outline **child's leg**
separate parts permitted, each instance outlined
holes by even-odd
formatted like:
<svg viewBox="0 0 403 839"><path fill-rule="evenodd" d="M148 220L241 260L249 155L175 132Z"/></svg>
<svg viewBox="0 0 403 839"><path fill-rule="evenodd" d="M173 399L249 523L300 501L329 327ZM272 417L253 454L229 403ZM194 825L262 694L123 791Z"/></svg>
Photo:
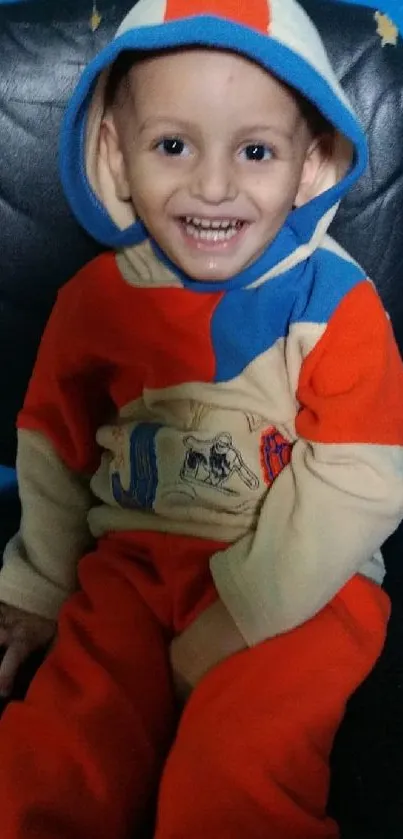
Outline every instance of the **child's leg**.
<svg viewBox="0 0 403 839"><path fill-rule="evenodd" d="M9 704L0 723L0 839L129 839L140 836L145 811L156 793L163 763L174 733L174 705L167 651L168 643L160 626L137 592L133 582L136 562L114 549L114 541L102 542L97 551L84 558L80 567L82 590L71 599L62 612L58 641L35 678L24 702Z"/></svg>
<svg viewBox="0 0 403 839"><path fill-rule="evenodd" d="M195 690L184 712L176 740L165 768L160 793L156 839L281 839L330 839L338 835L337 827L326 815L329 780L328 760L335 734L343 716L347 699L370 671L382 649L389 611L388 599L381 589L363 578L357 576L313 619L289 633L274 638L231 658L210 672Z"/></svg>

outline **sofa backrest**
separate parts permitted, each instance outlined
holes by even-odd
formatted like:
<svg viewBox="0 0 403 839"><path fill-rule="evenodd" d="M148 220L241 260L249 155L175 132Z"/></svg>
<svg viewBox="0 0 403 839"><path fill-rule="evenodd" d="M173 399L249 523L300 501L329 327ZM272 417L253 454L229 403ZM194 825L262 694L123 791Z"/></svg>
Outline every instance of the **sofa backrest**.
<svg viewBox="0 0 403 839"><path fill-rule="evenodd" d="M58 180L58 134L61 115L82 68L109 39L134 1L97 2L101 21L94 32L91 26L92 3L79 0L40 0L0 7L0 463L12 464L15 456L15 421L33 365L40 336L59 287L99 249L79 228L66 205ZM302 0L320 30L338 71L369 135L370 165L367 172L345 201L333 225L333 233L373 277L390 312L400 345L403 349L403 106L403 42L383 43L373 9L320 0Z"/></svg>

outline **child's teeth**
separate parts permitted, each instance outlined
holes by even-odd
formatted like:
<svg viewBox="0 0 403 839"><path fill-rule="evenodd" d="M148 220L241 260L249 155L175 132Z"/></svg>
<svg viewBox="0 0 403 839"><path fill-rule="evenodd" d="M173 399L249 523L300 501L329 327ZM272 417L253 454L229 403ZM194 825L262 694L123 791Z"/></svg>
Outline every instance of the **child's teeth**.
<svg viewBox="0 0 403 839"><path fill-rule="evenodd" d="M209 219L196 217L186 216L184 220L187 225L191 225L195 228L205 230L228 230L228 228L235 229L239 227L239 220L221 219Z"/></svg>
<svg viewBox="0 0 403 839"><path fill-rule="evenodd" d="M212 227L207 229L202 226L197 227L192 219L191 224L186 224L186 233L196 239L213 242L225 241L230 239L238 233L236 226L229 226L225 229L214 228Z"/></svg>

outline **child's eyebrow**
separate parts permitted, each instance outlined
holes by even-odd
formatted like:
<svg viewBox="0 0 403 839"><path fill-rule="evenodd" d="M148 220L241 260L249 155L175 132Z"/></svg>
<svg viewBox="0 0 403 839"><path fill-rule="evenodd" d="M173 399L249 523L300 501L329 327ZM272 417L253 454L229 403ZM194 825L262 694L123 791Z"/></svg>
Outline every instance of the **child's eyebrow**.
<svg viewBox="0 0 403 839"><path fill-rule="evenodd" d="M266 133L277 135L281 138L292 142L294 135L294 131L284 128L282 128L274 124L268 123L260 123L258 124L247 124L239 128L236 133L237 136L251 136L255 134Z"/></svg>
<svg viewBox="0 0 403 839"><path fill-rule="evenodd" d="M200 127L191 122L180 118L175 118L170 115L161 115L156 117L152 116L148 117L139 125L139 133L149 130L155 130L160 126L166 128L171 127L177 131L187 131L196 130L200 131ZM291 142L295 132L270 123L258 123L256 124L246 124L237 129L235 137L239 138L251 136L255 134L266 133L273 135L277 135L281 139Z"/></svg>
<svg viewBox="0 0 403 839"><path fill-rule="evenodd" d="M152 116L147 118L142 122L140 123L139 130L141 132L151 129L159 128L157 126L171 126L176 129L185 130L195 129L194 124L189 121L175 118L171 116L166 116L162 115L157 117Z"/></svg>

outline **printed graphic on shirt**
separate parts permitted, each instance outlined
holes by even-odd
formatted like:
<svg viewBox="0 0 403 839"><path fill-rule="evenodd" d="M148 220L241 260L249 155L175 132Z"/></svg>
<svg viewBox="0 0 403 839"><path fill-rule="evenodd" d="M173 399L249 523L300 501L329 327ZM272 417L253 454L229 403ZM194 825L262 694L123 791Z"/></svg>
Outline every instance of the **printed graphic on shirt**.
<svg viewBox="0 0 403 839"><path fill-rule="evenodd" d="M261 463L265 484L270 487L276 478L289 462L291 458L292 444L284 438L282 434L273 427L270 427L262 433L260 447Z"/></svg>
<svg viewBox="0 0 403 839"><path fill-rule="evenodd" d="M198 439L191 435L185 437L183 442L187 449L184 462L180 474L182 480L195 484L209 485L217 489L221 492L235 495L240 493L224 484L235 474L239 477L242 482L250 489L257 489L259 485L259 479L245 463L239 450L233 445L232 436L227 432L223 432L208 440Z"/></svg>
<svg viewBox="0 0 403 839"><path fill-rule="evenodd" d="M230 512L254 509L264 487L258 477L259 459L258 443L260 434L251 435L247 456L234 443L233 434L228 431L220 431L213 436L199 431L194 435L157 423L140 422L131 428L122 428L112 432L114 443L114 456L111 463L110 478L113 498L118 505L126 508L161 511L162 506L194 504L203 507ZM247 461L250 455L255 471Z"/></svg>
<svg viewBox="0 0 403 839"><path fill-rule="evenodd" d="M162 425L154 423L139 423L132 431L130 437L130 482L127 489L123 488L119 471L113 472L111 476L112 491L114 499L120 506L130 508L152 509L155 499L158 481L158 475L155 445L155 437ZM123 462L123 450L119 454L119 460ZM121 432L123 443L124 439L123 431Z"/></svg>

